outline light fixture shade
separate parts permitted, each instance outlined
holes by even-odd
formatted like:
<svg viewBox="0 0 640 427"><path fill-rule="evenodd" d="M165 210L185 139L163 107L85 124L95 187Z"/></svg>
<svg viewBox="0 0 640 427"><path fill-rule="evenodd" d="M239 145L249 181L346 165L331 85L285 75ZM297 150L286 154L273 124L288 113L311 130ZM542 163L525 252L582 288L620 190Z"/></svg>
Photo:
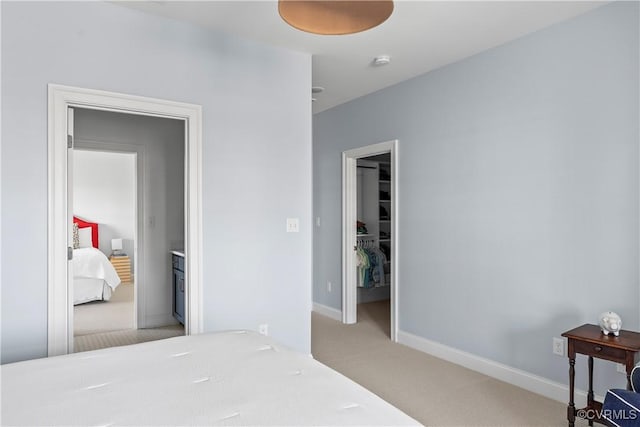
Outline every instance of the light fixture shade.
<svg viewBox="0 0 640 427"><path fill-rule="evenodd" d="M356 33L370 29L383 23L393 12L394 5L392 0L304 0L279 0L278 5L279 13L283 20L295 28L307 32L324 35L340 35Z"/></svg>
<svg viewBox="0 0 640 427"><path fill-rule="evenodd" d="M111 242L111 246L113 251L120 250L124 249L123 248L123 240L120 238L116 239L112 239Z"/></svg>

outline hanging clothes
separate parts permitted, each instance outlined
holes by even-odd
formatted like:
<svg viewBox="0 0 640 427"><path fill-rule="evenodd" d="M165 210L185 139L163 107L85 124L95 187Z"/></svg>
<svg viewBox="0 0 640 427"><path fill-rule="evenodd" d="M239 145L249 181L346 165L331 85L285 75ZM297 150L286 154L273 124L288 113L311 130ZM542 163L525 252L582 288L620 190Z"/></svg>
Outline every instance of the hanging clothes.
<svg viewBox="0 0 640 427"><path fill-rule="evenodd" d="M357 259L358 281L358 287L369 287L367 285L369 277L368 272L370 268L370 261L368 255L362 247L358 246L356 250Z"/></svg>
<svg viewBox="0 0 640 427"><path fill-rule="evenodd" d="M386 286L384 268L387 258L383 252L378 247L365 247L359 246L356 248L358 275L358 287L369 288Z"/></svg>

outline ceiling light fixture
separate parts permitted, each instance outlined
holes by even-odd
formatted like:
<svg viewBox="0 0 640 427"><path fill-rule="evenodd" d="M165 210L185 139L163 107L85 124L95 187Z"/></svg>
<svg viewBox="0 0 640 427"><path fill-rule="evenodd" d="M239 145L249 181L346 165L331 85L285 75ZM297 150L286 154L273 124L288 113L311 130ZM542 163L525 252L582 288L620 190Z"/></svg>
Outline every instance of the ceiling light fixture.
<svg viewBox="0 0 640 427"><path fill-rule="evenodd" d="M324 87L318 86L313 86L311 92L312 90L312 94L317 94L323 92L325 90Z"/></svg>
<svg viewBox="0 0 640 427"><path fill-rule="evenodd" d="M293 27L306 32L324 35L340 35L358 33L375 27L386 21L393 11L394 5L392 0L332 0L328 1L322 0L278 0L278 7L279 13L283 20Z"/></svg>

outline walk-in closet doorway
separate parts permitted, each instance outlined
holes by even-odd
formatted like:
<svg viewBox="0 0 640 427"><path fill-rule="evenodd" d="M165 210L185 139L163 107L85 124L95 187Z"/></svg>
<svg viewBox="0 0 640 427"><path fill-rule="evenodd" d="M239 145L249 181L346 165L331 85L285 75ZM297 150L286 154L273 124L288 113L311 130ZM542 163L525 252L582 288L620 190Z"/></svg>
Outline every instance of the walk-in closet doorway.
<svg viewBox="0 0 640 427"><path fill-rule="evenodd" d="M397 243L397 140L393 140L343 152L343 215L342 219L343 245L342 276L343 288L342 323L351 324L358 322L358 304L371 304L379 300L381 305L387 300L389 305L390 327L389 335L392 341L397 341L397 296L398 292L397 269L398 262Z"/></svg>

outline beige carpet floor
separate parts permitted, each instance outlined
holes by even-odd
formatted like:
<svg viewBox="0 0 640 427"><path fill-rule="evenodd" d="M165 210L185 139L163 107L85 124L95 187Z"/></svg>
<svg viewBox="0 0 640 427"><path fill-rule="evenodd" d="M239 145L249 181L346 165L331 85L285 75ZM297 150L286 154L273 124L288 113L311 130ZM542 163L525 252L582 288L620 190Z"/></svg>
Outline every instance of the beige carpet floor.
<svg viewBox="0 0 640 427"><path fill-rule="evenodd" d="M113 331L104 333L92 334L74 337L74 352L79 352L139 343L164 339L184 335L184 327L181 325L173 325L171 326L147 329Z"/></svg>
<svg viewBox="0 0 640 427"><path fill-rule="evenodd" d="M79 352L104 348L126 345L169 338L176 336L184 335L184 327L180 325L172 325L164 327L145 329L133 329L134 321L134 285L130 283L124 283L117 287L109 301L98 301L74 306L74 352Z"/></svg>
<svg viewBox="0 0 640 427"><path fill-rule="evenodd" d="M132 329L134 322L134 309L133 305L134 295L134 285L130 283L123 283L117 287L109 301L96 301L74 306L74 336L81 336L91 334L101 333L119 330Z"/></svg>
<svg viewBox="0 0 640 427"><path fill-rule="evenodd" d="M312 353L314 358L355 381L384 399L425 425L438 426L566 426L566 404L552 400L399 344L391 342L389 335L389 302L376 302L358 305L358 324L347 325L316 313L312 314ZM587 426L581 419L575 426Z"/></svg>

